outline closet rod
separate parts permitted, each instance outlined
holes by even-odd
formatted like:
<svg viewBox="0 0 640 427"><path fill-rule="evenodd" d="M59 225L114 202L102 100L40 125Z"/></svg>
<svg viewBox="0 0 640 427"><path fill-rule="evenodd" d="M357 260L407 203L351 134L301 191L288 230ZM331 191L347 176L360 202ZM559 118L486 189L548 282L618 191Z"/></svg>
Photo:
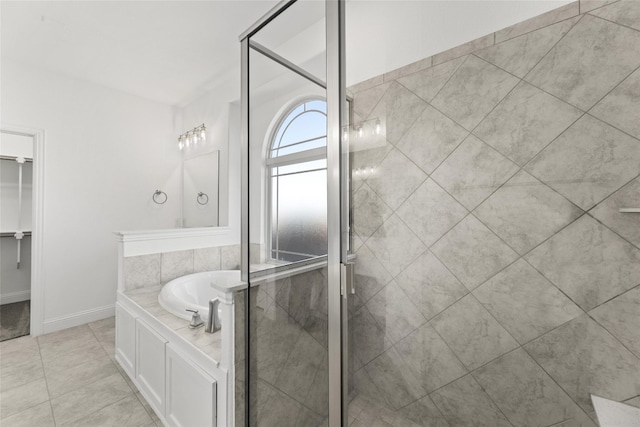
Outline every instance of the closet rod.
<svg viewBox="0 0 640 427"><path fill-rule="evenodd" d="M0 237L14 237L16 233L17 232L0 232ZM25 237L27 236L31 236L31 232L29 231L25 231L23 232Z"/></svg>
<svg viewBox="0 0 640 427"><path fill-rule="evenodd" d="M0 155L0 160L9 160L14 161L19 157L14 156L10 156ZM26 158L24 158L26 162L33 162L33 159L24 157Z"/></svg>

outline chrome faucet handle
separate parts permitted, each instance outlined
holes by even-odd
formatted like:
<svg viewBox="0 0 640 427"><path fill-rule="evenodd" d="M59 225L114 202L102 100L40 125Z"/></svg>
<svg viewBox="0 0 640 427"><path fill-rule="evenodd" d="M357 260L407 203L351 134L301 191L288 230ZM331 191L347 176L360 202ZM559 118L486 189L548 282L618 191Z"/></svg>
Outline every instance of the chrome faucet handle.
<svg viewBox="0 0 640 427"><path fill-rule="evenodd" d="M220 319L218 314L218 310L220 302L219 298L214 298L209 301L209 311L206 328L204 332L213 333L221 329Z"/></svg>
<svg viewBox="0 0 640 427"><path fill-rule="evenodd" d="M202 326L204 323L201 318L198 312L198 310L186 309L186 311L193 313L191 321L189 325L190 328L196 328Z"/></svg>

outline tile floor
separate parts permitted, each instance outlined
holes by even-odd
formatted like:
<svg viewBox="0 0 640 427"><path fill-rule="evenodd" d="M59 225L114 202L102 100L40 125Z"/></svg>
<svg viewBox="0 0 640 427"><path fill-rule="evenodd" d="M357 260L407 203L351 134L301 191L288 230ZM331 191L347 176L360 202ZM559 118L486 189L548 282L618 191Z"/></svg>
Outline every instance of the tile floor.
<svg viewBox="0 0 640 427"><path fill-rule="evenodd" d="M0 423L1 427L78 426L128 426L151 427L163 425L115 360L115 319L114 317L38 337L27 336L0 343Z"/></svg>

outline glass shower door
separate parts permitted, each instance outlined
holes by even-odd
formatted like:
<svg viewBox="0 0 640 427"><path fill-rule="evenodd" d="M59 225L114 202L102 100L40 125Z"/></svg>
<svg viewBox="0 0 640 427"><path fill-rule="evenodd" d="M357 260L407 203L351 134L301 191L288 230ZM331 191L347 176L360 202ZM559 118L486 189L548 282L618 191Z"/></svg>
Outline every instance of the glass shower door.
<svg viewBox="0 0 640 427"><path fill-rule="evenodd" d="M249 244L245 249L247 280L250 286L247 315L247 359L241 379L246 384L247 426L310 426L327 425L329 414L329 317L328 306L331 263L328 259L329 246L328 219L327 105L324 2L299 1L286 3L243 40L243 52L248 69L245 79L248 131L246 187L249 193L244 205L249 207L243 240Z"/></svg>

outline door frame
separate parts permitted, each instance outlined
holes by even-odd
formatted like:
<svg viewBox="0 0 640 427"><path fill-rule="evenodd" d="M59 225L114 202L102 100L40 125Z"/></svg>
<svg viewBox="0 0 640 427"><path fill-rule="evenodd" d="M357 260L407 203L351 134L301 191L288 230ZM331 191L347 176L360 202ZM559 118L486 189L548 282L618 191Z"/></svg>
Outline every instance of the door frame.
<svg viewBox="0 0 640 427"><path fill-rule="evenodd" d="M45 293L44 272L44 214L45 168L45 130L5 124L0 124L0 132L10 134L29 137L33 139L33 179L32 202L32 225L31 248L31 298L30 321L30 335L35 336L44 334L44 299Z"/></svg>

